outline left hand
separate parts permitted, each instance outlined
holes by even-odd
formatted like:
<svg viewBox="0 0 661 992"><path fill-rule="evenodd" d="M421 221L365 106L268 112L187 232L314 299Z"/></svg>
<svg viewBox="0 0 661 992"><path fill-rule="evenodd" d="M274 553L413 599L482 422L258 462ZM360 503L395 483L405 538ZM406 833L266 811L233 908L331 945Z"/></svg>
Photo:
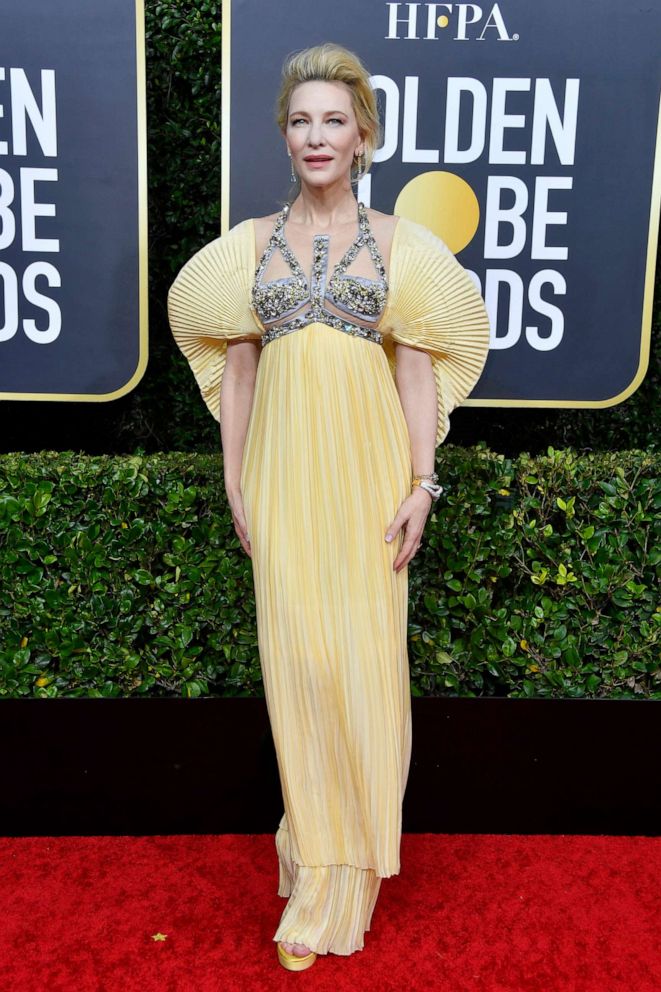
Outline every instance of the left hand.
<svg viewBox="0 0 661 992"><path fill-rule="evenodd" d="M416 486L413 491L402 503L393 521L387 529L386 534L391 534L393 541L400 529L404 526L404 540L401 548L393 564L393 569L398 572L407 565L419 548L426 521L433 501L431 495L427 491Z"/></svg>

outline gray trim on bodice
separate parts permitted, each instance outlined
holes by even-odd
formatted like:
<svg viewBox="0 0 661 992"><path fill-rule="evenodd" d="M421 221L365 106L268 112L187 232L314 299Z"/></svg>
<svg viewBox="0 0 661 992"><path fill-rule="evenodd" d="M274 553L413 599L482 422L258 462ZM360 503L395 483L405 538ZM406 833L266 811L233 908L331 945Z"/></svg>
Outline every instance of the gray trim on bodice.
<svg viewBox="0 0 661 992"><path fill-rule="evenodd" d="M343 318L324 307L324 300L328 300L339 310L376 326L384 310L388 291L388 282L382 257L372 233L364 205L359 201L357 205L359 230L356 237L336 266L328 280L329 235L314 235L313 242L312 277L309 285L301 266L287 243L284 228L290 206L286 204L277 217L273 231L256 269L252 292L252 305L263 324L289 317L305 305L310 304L305 312L265 331L261 338L263 344L317 320L351 334L381 344L382 334L374 327L364 326ZM374 279L346 274L346 270L363 246L367 248L380 278ZM280 250L293 275L263 283L262 276L275 249Z"/></svg>

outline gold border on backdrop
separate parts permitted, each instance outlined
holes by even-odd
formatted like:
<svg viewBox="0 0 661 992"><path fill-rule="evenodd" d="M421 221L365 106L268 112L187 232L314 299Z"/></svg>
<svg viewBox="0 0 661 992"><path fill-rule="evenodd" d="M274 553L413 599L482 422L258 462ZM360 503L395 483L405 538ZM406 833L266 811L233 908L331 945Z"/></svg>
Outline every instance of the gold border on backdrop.
<svg viewBox="0 0 661 992"><path fill-rule="evenodd" d="M639 364L633 379L625 389L615 396L602 400L589 401L573 400L508 400L468 399L461 405L468 406L534 407L545 408L555 407L576 408L603 408L617 405L633 394L645 377L649 363L653 310L655 276L659 228L659 216L661 208L661 93L658 111L650 205L640 343Z"/></svg>
<svg viewBox="0 0 661 992"><path fill-rule="evenodd" d="M139 320L139 354L136 369L127 383L115 390L106 394L70 393L10 393L0 391L0 400L28 400L90 402L106 402L123 396L133 389L144 375L148 359L148 242L147 219L147 164L146 141L146 90L144 0L135 0L136 28L135 36L136 42L137 144L138 228Z"/></svg>
<svg viewBox="0 0 661 992"><path fill-rule="evenodd" d="M661 208L661 93L658 108L650 207L640 344L639 364L631 383L620 393L607 399L590 401L582 400L503 399L494 398L466 399L460 406L491 407L582 408L602 408L617 405L634 393L645 377L649 363L657 250L659 231L659 216ZM221 139L222 143L221 162L221 234L227 233L229 228L230 178L230 139L231 45L231 0L221 0L222 31L221 74L222 102Z"/></svg>

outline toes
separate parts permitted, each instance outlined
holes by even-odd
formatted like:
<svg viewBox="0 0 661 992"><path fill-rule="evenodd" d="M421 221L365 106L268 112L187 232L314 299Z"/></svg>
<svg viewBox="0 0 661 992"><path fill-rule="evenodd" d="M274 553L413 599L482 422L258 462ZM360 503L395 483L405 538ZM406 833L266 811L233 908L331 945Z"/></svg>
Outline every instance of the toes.
<svg viewBox="0 0 661 992"><path fill-rule="evenodd" d="M304 944L282 941L281 943L287 953L296 955L297 956L305 956L310 953L311 949Z"/></svg>

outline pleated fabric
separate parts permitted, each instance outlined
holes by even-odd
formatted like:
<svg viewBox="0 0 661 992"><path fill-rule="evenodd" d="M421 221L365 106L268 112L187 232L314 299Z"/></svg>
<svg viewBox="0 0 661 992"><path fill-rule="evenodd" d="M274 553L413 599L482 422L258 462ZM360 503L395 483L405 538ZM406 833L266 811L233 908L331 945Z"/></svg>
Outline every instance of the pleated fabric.
<svg viewBox="0 0 661 992"><path fill-rule="evenodd" d="M331 953L348 955L364 948L364 933L369 930L382 879L371 869L356 868L350 865L298 866L291 857L291 843L284 813L276 834L276 845L279 861L278 895L289 898L273 940L304 944L320 954Z"/></svg>
<svg viewBox="0 0 661 992"><path fill-rule="evenodd" d="M436 447L442 443L449 431L449 415L470 394L481 374L488 355L490 332L488 313L475 283L444 242L425 227L402 216L396 225L390 255L388 300L379 325L393 382L395 377L397 343L424 350L430 355L437 388L438 412ZM220 421L220 390L228 340L242 338L259 340L265 328L252 308L250 297L256 266L254 222L247 218L226 234L206 244L181 268L168 293L169 320L175 340L189 362L206 405L216 420Z"/></svg>
<svg viewBox="0 0 661 992"><path fill-rule="evenodd" d="M246 220L237 225L226 235L209 242L193 255L180 270L168 293L168 314L175 341L189 363L207 408L219 423L220 419L220 390L226 359L228 341L242 338L259 340L261 327L250 307L250 290L255 271L252 221Z"/></svg>
<svg viewBox="0 0 661 992"><path fill-rule="evenodd" d="M385 336L383 345L394 378L396 367L394 346L398 343L426 351L430 355L437 388L438 414L436 447L444 441L450 429L449 415L472 391L484 368L489 348L490 326L485 304L472 278L443 241L422 225L401 217L396 226L391 255L390 278L391 291L381 324Z"/></svg>
<svg viewBox="0 0 661 992"><path fill-rule="evenodd" d="M319 953L349 954L363 948L382 879L399 873L403 799L409 772L412 740L409 666L407 650L408 573L392 569L405 535L387 544L383 535L410 489L412 467L409 433L394 380L396 343L422 348L431 355L438 395L437 444L447 435L448 415L476 383L487 355L489 328L485 307L471 279L444 244L426 229L403 218L398 222L391 252L389 301L379 326L385 336L382 346L316 321L262 347L243 456L240 482L251 545L260 660L285 809L274 840L279 866L278 894L289 899L273 939L304 943ZM208 407L217 419L225 351L229 337L258 336L264 328L249 307L255 259L253 224L245 222L202 249L181 270L168 295L169 318L176 340L189 361Z"/></svg>
<svg viewBox="0 0 661 992"><path fill-rule="evenodd" d="M398 872L402 798L410 752L410 690L406 646L407 614L407 575L392 568L402 537L388 545L384 533L410 489L410 444L401 405L381 347L317 322L268 344L260 357L240 479L253 558L259 648L267 705L276 748L294 860L301 865L344 863L376 870L382 877Z"/></svg>

